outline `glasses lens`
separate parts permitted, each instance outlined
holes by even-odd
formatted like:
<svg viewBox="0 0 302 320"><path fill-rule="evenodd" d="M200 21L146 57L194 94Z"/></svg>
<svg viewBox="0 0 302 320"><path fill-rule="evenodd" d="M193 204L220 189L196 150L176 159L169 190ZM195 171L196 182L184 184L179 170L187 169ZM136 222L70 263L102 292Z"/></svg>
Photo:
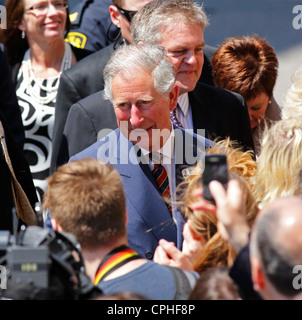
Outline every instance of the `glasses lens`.
<svg viewBox="0 0 302 320"><path fill-rule="evenodd" d="M68 6L66 2L58 0L59 1L49 2L41 2L32 6L31 8L25 10L25 12L32 11L33 11L40 15L42 14L46 14L51 4L56 10L62 11L60 10L65 10Z"/></svg>
<svg viewBox="0 0 302 320"><path fill-rule="evenodd" d="M67 6L66 2L64 1L56 1L51 4L58 10L62 10L66 8Z"/></svg>
<svg viewBox="0 0 302 320"><path fill-rule="evenodd" d="M131 22L136 13L135 11L132 11L128 12L128 17L127 18L129 22Z"/></svg>

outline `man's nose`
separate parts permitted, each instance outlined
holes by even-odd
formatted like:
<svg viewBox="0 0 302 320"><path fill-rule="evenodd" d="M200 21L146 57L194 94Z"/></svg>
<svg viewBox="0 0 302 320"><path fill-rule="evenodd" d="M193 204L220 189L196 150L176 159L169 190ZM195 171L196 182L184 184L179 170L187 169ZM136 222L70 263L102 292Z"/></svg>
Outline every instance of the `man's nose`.
<svg viewBox="0 0 302 320"><path fill-rule="evenodd" d="M188 50L185 55L184 60L186 63L191 64L195 64L197 63L197 59L196 54L193 50Z"/></svg>
<svg viewBox="0 0 302 320"><path fill-rule="evenodd" d="M130 115L130 122L133 128L139 128L142 123L144 120L143 113L142 115L141 109L134 105L132 105Z"/></svg>

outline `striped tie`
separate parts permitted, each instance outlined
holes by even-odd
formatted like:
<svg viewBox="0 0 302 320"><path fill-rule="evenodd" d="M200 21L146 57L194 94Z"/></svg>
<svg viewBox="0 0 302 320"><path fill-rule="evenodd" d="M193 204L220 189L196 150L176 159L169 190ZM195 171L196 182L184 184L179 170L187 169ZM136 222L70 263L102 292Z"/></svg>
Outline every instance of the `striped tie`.
<svg viewBox="0 0 302 320"><path fill-rule="evenodd" d="M170 118L173 124L181 128L183 128L183 126L178 119L176 115L176 109L181 107L179 105L178 103L177 106L174 110L170 111Z"/></svg>
<svg viewBox="0 0 302 320"><path fill-rule="evenodd" d="M155 180L158 186L162 196L164 200L167 200L167 202L166 202L169 212L172 213L172 207L170 201L170 190L168 177L167 172L162 164L155 164L152 173Z"/></svg>

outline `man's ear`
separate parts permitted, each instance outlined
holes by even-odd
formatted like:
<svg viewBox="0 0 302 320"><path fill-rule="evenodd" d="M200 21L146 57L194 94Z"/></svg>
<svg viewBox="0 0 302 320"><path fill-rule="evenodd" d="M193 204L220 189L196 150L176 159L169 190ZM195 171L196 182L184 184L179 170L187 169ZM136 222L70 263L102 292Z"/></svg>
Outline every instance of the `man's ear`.
<svg viewBox="0 0 302 320"><path fill-rule="evenodd" d="M22 31L25 31L26 30L24 22L24 20L22 19L18 26L18 29Z"/></svg>
<svg viewBox="0 0 302 320"><path fill-rule="evenodd" d="M266 285L266 282L264 274L261 268L259 268L257 272L257 281L258 287L261 289L259 290L264 290Z"/></svg>
<svg viewBox="0 0 302 320"><path fill-rule="evenodd" d="M266 283L265 281L265 277L261 267L260 262L257 258L252 255L250 255L251 267L252 278L254 290L258 292L264 290L265 288Z"/></svg>
<svg viewBox="0 0 302 320"><path fill-rule="evenodd" d="M179 93L179 88L175 83L172 88L172 89L169 94L170 110L174 110L176 108L177 104L178 97Z"/></svg>
<svg viewBox="0 0 302 320"><path fill-rule="evenodd" d="M112 23L119 28L120 26L120 13L116 6L112 5L109 6L109 11Z"/></svg>

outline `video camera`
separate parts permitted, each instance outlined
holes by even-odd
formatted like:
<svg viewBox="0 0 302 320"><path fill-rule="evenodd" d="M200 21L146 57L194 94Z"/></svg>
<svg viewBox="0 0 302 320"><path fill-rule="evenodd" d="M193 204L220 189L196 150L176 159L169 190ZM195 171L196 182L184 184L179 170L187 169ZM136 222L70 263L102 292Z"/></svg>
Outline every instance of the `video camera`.
<svg viewBox="0 0 302 320"><path fill-rule="evenodd" d="M96 294L100 294L99 289L94 286L90 278L86 275L82 255L80 249L80 245L72 234L45 229L37 226L22 227L17 236L11 235L9 231L0 231L0 265L5 266L7 270L7 288L0 290L0 297L6 299L50 299L79 300L92 298ZM24 297L20 296L20 292L27 292Z"/></svg>

